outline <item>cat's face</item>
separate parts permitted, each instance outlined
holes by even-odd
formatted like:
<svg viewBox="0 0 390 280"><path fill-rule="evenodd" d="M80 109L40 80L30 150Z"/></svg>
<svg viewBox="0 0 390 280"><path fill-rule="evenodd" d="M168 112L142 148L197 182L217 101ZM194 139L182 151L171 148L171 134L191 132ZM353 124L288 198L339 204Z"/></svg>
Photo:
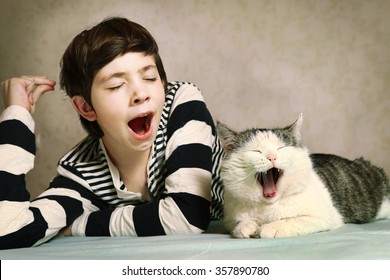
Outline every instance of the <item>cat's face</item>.
<svg viewBox="0 0 390 280"><path fill-rule="evenodd" d="M300 143L299 129L302 121L302 116L293 125L280 129L252 129L241 132L235 132L224 125L219 123L217 126L218 133L224 146L226 152L226 156L223 162L221 170L223 180L225 184L225 188L236 196L243 196L250 200L267 202L271 203L277 200L282 196L291 194L300 189L293 184L294 178L302 173L310 166L310 162L307 151ZM295 189L289 188L289 185L294 185Z"/></svg>

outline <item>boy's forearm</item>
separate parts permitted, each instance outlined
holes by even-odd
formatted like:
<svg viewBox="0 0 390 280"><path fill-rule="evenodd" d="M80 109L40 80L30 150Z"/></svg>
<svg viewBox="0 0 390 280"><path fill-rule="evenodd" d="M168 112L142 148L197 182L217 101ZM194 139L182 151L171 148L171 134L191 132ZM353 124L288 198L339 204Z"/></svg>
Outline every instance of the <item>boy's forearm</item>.
<svg viewBox="0 0 390 280"><path fill-rule="evenodd" d="M24 175L33 168L36 148L35 147L34 122L29 112L21 106L11 106L6 109L0 117L0 183L1 187L0 196L1 200L14 200L19 201L28 200L27 193L24 181Z"/></svg>
<svg viewBox="0 0 390 280"><path fill-rule="evenodd" d="M0 213L0 236L4 236L17 231L23 226L29 223L34 219L32 213L28 211L29 205L30 195L26 188L25 179L25 174L33 168L35 153L34 123L29 112L21 106L9 106L0 117ZM11 235L7 240L3 241L8 244L2 244L3 238L0 239L0 248L6 248L3 246L10 246Z"/></svg>
<svg viewBox="0 0 390 280"><path fill-rule="evenodd" d="M112 209L104 209L93 212L85 213L75 220L71 229L71 234L78 236L150 236L176 234L201 233L206 230L210 220L210 202L206 199L202 197L186 193L169 194L161 199L152 201L148 203L136 206L130 205L123 207Z"/></svg>

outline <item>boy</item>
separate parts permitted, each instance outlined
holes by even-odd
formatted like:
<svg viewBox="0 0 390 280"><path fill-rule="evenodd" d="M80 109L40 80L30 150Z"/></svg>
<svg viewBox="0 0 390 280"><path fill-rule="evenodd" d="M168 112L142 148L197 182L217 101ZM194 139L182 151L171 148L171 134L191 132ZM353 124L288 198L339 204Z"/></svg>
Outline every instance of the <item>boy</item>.
<svg viewBox="0 0 390 280"><path fill-rule="evenodd" d="M219 165L223 152L215 132L215 127L199 90L191 84L178 82L168 83L156 42L145 28L124 18L110 18L76 36L66 50L62 58L60 78L61 87L67 92L88 136L58 161L58 173L47 190L31 202L25 186L24 176L33 166L35 150L34 123L31 117L35 104L43 93L54 90L55 82L44 77L30 76L9 79L3 83L3 95L5 110L0 118L0 248L10 248L36 246L59 234L85 236L141 236L192 233L200 233L206 230L211 218L219 219L222 212L222 184L219 174Z"/></svg>

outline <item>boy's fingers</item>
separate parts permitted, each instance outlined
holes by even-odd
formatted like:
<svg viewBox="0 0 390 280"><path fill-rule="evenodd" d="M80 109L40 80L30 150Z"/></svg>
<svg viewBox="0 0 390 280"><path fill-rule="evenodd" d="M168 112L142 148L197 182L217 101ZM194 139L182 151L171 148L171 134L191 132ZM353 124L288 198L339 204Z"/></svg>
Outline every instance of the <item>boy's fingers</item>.
<svg viewBox="0 0 390 280"><path fill-rule="evenodd" d="M54 90L54 89L56 82L52 80L50 80L45 76L22 76L21 78L26 81L25 86L27 94L31 104L35 104L38 100L45 92L49 91Z"/></svg>
<svg viewBox="0 0 390 280"><path fill-rule="evenodd" d="M1 84L3 100L6 107L13 105L18 105L23 107L32 112L34 111L34 105L45 92L54 90L56 83L54 80L51 80L44 76L24 76L17 78L13 78L6 80Z"/></svg>
<svg viewBox="0 0 390 280"><path fill-rule="evenodd" d="M36 103L43 94L49 91L50 91L54 90L54 86L43 84L39 84L41 85L34 85L34 87L32 90L30 95L29 96L30 102L32 105Z"/></svg>
<svg viewBox="0 0 390 280"><path fill-rule="evenodd" d="M21 78L26 81L25 86L28 87L32 87L42 85L47 85L53 87L55 86L56 82L53 80L51 80L44 76L22 76Z"/></svg>

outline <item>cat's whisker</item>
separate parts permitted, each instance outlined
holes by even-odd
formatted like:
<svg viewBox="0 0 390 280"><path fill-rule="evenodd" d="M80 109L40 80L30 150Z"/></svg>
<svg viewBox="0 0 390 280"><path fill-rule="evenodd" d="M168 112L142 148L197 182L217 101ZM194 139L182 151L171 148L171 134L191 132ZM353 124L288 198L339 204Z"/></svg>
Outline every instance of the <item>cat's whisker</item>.
<svg viewBox="0 0 390 280"><path fill-rule="evenodd" d="M257 171L257 169L256 168L252 168L254 169L250 172L248 174L246 177L247 178L253 174L253 173Z"/></svg>
<svg viewBox="0 0 390 280"><path fill-rule="evenodd" d="M255 186L257 182L257 180L254 180L252 185L252 189L253 188L257 187Z"/></svg>
<svg viewBox="0 0 390 280"><path fill-rule="evenodd" d="M235 183L239 183L246 180L248 178L254 174L257 170L256 168L252 168L254 169L248 173L247 176L246 176L242 178L236 179L238 180L232 181Z"/></svg>

